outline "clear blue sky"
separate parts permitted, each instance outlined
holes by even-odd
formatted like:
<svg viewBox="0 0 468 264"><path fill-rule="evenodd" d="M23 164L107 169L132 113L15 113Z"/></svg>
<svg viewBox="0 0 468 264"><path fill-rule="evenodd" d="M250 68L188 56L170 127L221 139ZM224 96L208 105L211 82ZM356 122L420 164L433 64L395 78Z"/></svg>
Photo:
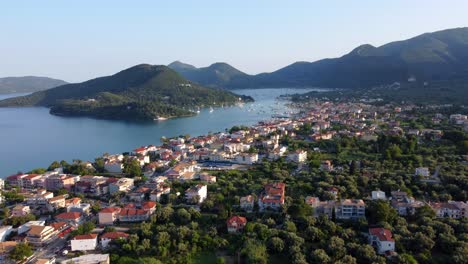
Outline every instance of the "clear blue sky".
<svg viewBox="0 0 468 264"><path fill-rule="evenodd" d="M32 75L53 77L75 82L113 73L122 69L140 63L167 64L177 59L199 67L220 61L226 62L248 73L255 73L273 71L295 61L312 61L323 58L341 56L360 44L369 43L376 46L395 40L405 39L419 34L448 28L468 26L468 0L428 0L415 1L401 0L328 0L324 1L242 0L234 1L206 0L123 1L113 0L47 1L5 1L0 1L0 77Z"/></svg>

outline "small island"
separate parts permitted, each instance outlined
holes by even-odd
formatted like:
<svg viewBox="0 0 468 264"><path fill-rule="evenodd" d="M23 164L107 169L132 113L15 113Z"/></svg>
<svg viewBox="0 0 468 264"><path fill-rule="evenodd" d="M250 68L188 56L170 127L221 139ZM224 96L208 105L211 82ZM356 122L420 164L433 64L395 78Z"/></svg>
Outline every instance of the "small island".
<svg viewBox="0 0 468 264"><path fill-rule="evenodd" d="M221 89L207 88L186 80L173 70L165 66L141 64L122 71L114 75L94 79L81 83L64 85L44 91L37 92L30 95L12 98L0 101L0 107L49 106L51 114L62 116L86 116L101 119L137 121L147 121L160 120L169 118L195 115L197 113L193 109L201 107L208 107L225 106L254 101L252 97L239 95Z"/></svg>

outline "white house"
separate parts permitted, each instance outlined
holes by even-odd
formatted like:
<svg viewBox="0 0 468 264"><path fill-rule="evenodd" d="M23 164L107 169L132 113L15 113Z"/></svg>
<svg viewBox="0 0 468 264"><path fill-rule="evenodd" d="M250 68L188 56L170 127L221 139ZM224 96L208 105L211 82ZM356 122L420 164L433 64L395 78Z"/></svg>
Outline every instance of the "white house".
<svg viewBox="0 0 468 264"><path fill-rule="evenodd" d="M419 167L415 169L415 176L429 177L430 175L429 169L426 167Z"/></svg>
<svg viewBox="0 0 468 264"><path fill-rule="evenodd" d="M198 197L198 203L202 203L207 197L207 185L198 184L198 185L192 187L186 190L185 196L188 201L189 199L189 201L197 197Z"/></svg>
<svg viewBox="0 0 468 264"><path fill-rule="evenodd" d="M307 151L303 150L297 150L293 152L288 154L287 157L287 159L293 162L300 163L302 163L306 161L307 159Z"/></svg>
<svg viewBox="0 0 468 264"><path fill-rule="evenodd" d="M386 196L385 192L381 191L372 191L371 197L372 195L372 200L386 200Z"/></svg>
<svg viewBox="0 0 468 264"><path fill-rule="evenodd" d="M258 154L256 153L241 153L235 157L235 162L241 164L245 164L250 165L255 163L258 162Z"/></svg>
<svg viewBox="0 0 468 264"><path fill-rule="evenodd" d="M369 231L369 242L372 246L376 247L378 255L379 254L384 254L388 251L394 251L395 249L395 242L393 238L392 239L392 234L390 230L382 228L370 228Z"/></svg>
<svg viewBox="0 0 468 264"><path fill-rule="evenodd" d="M79 235L74 237L71 241L71 250L74 251L80 251L95 250L97 246L97 234L88 234L84 235Z"/></svg>

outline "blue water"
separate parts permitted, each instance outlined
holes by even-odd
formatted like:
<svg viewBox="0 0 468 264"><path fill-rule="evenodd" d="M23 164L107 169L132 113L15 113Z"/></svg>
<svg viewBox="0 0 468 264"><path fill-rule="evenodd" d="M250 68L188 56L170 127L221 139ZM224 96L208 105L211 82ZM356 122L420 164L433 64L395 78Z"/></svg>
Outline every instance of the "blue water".
<svg viewBox="0 0 468 264"><path fill-rule="evenodd" d="M237 106L222 108L217 108L212 112L207 109L202 109L199 115L193 117L179 118L149 123L135 123L119 121L97 120L89 118L75 118L54 116L49 114L49 109L40 107L20 108L0 108L0 177L5 177L19 171L25 172L34 168L46 167L55 160L65 160L70 162L74 159L91 160L105 153L119 153L130 151L139 146L151 144L159 144L162 136L169 137L188 134L193 136L222 131L235 125L251 125L263 120L270 119L275 110L281 113L286 110L285 102L277 99L278 95L307 92L314 89L265 89L237 90L238 93L252 96L257 101L247 104L242 107ZM16 96L17 95L0 95L0 99Z"/></svg>

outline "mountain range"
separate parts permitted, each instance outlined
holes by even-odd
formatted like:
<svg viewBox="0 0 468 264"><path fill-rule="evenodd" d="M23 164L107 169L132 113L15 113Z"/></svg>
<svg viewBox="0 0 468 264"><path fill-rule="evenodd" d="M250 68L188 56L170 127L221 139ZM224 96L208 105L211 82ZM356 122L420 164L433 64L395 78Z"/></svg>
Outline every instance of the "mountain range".
<svg viewBox="0 0 468 264"><path fill-rule="evenodd" d="M48 89L62 85L67 84L65 81L46 77L26 76L22 77L8 77L0 78L0 94L19 93L27 93L39 91Z"/></svg>
<svg viewBox="0 0 468 264"><path fill-rule="evenodd" d="M167 65L186 78L200 84L212 87L220 87L228 89L254 88L295 87L359 88L367 88L372 86L397 82L405 82L410 79L423 81L442 80L468 80L468 27L444 30L420 35L406 40L393 42L377 47L367 44L354 48L350 53L338 58L325 59L313 62L297 62L273 72L254 75L247 74L225 63L215 63L207 67L199 68L177 61Z"/></svg>
<svg viewBox="0 0 468 264"><path fill-rule="evenodd" d="M207 88L187 80L173 70L165 66L157 65L142 64L121 71L111 76L102 77L79 83L64 85L43 91L36 92L30 95L12 98L0 101L0 107L19 106L42 106L49 107L52 114L70 116L87 116L105 119L140 120L152 120L157 118L194 115L194 108L206 106L213 106L234 104L243 101L252 101L251 97L240 96L224 90L213 88Z"/></svg>

